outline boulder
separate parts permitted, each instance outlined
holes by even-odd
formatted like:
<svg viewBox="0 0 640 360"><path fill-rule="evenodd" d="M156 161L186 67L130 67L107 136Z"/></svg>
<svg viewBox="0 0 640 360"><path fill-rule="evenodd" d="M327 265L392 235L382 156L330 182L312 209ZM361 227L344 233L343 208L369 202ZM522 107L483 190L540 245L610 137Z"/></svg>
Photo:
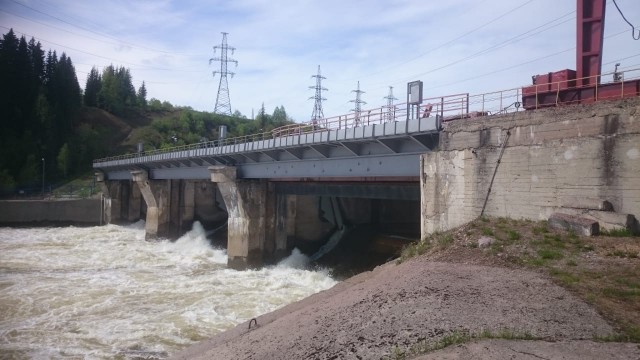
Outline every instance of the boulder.
<svg viewBox="0 0 640 360"><path fill-rule="evenodd" d="M599 231L599 223L594 220L578 216L561 213L555 213L550 216L548 222L549 226L553 228L566 230L569 231L574 231L576 234L589 236L598 235Z"/></svg>

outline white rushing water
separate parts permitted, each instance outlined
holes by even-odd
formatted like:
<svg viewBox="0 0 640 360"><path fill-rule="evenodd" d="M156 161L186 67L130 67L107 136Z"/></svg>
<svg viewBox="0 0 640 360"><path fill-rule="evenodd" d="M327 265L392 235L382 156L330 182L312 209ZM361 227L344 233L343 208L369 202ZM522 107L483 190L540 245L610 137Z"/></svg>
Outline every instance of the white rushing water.
<svg viewBox="0 0 640 360"><path fill-rule="evenodd" d="M166 358L180 349L254 317L333 286L336 282L324 271L305 270L308 258L296 251L278 265L254 271L234 271L226 268L226 250L212 248L206 238L204 229L196 222L192 231L176 241L148 242L144 240L143 223L127 227L110 225L90 228L34 228L26 229L0 228L0 358L32 358L39 359L60 358L87 359L118 358Z"/></svg>

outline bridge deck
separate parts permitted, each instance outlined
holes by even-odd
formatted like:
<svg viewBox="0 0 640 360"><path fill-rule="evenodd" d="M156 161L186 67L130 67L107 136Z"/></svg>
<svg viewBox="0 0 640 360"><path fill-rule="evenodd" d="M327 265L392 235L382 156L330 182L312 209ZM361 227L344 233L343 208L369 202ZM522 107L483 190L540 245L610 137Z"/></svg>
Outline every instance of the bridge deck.
<svg viewBox="0 0 640 360"><path fill-rule="evenodd" d="M369 177L415 177L419 175L418 159L420 154L431 150L438 144L439 116L403 121L392 121L368 125L327 130L319 129L312 132L264 138L243 142L234 140L200 143L164 151L155 151L142 154L131 154L94 161L94 168L104 172L107 179L114 180L131 179L130 171L143 169L148 171L151 179L206 179L210 177L208 167L212 165L228 165L238 167L238 178L276 178Z"/></svg>

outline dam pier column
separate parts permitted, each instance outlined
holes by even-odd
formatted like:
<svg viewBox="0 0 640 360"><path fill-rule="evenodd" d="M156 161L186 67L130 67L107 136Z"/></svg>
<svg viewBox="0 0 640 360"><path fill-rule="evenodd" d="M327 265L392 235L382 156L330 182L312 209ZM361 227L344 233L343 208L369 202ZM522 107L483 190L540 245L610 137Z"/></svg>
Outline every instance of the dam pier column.
<svg viewBox="0 0 640 360"><path fill-rule="evenodd" d="M275 247L273 243L275 241L273 231L267 231L275 228L275 208L274 193L269 194L269 190L267 181L251 180L237 180L236 175L236 168L231 166L212 166L208 168L211 173L211 181L217 185L224 200L228 215L228 239L227 250L229 267L235 269L257 268L263 265L265 258L270 257L269 250L273 251Z"/></svg>
<svg viewBox="0 0 640 360"><path fill-rule="evenodd" d="M145 239L150 240L164 237L167 238L171 236L170 216L171 180L149 180L147 171L132 171L131 173L134 183L138 186L147 206L145 229Z"/></svg>
<svg viewBox="0 0 640 360"><path fill-rule="evenodd" d="M122 189L122 185L120 181L107 181L103 172L96 172L95 175L96 181L99 185L103 194L103 216L102 220L105 224L118 223L122 217L121 201Z"/></svg>

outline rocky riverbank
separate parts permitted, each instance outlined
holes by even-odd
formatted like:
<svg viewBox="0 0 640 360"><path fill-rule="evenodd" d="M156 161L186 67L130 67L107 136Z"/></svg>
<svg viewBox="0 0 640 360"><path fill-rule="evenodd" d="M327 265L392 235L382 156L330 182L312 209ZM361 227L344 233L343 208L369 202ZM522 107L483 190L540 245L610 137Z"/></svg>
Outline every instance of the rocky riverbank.
<svg viewBox="0 0 640 360"><path fill-rule="evenodd" d="M432 251L399 263L394 261L348 279L330 289L257 318L257 325L242 324L175 355L176 359L402 359L422 356L426 359L445 358L455 359L472 357L489 358L565 358L570 359L599 358L640 359L638 344L603 342L619 339L619 326L602 317L596 308L582 300L578 293L564 287L543 271L522 266L509 266L510 246L526 249L529 241L535 243L537 235L526 233L540 225L532 224L518 230L532 239L503 243L496 229L494 245L485 249L469 245L480 237L471 226L460 229L444 241L433 239ZM579 238L575 243L592 250L577 253L570 261L573 268L581 269L582 263L594 271L599 251ZM550 268L569 262L558 254L557 260L540 263ZM637 268L638 258L624 260ZM545 230L545 236L561 236ZM465 344L448 347L435 353L437 349L461 343ZM492 223L480 223L485 228Z"/></svg>

